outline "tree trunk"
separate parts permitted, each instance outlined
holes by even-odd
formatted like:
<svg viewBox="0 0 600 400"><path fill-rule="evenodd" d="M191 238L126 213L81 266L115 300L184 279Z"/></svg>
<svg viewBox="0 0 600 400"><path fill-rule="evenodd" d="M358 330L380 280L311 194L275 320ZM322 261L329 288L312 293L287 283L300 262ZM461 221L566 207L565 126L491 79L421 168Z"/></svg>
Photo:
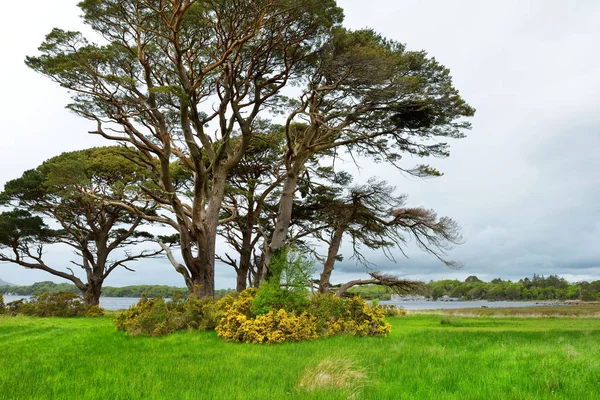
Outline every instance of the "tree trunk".
<svg viewBox="0 0 600 400"><path fill-rule="evenodd" d="M247 287L247 283L248 269L240 268L236 271L237 273L236 286L236 290L238 293L244 291Z"/></svg>
<svg viewBox="0 0 600 400"><path fill-rule="evenodd" d="M88 306L99 306L99 299L101 295L101 290L103 282L102 280L93 280L88 283L86 289L82 292L84 299L84 303Z"/></svg>
<svg viewBox="0 0 600 400"><path fill-rule="evenodd" d="M192 294L199 298L214 298L215 287L214 283L214 250L212 254L209 248L199 249L199 257L194 260L192 264L188 264L188 268L193 271L188 288Z"/></svg>
<svg viewBox="0 0 600 400"><path fill-rule="evenodd" d="M248 215L247 222L244 230L242 233L242 244L239 253L240 254L239 265L237 269L237 278L236 291L240 292L246 289L249 273L251 266L253 245L252 242L252 237L256 219L254 215Z"/></svg>
<svg viewBox="0 0 600 400"><path fill-rule="evenodd" d="M268 247L268 251L265 253L262 261L260 282L265 281L269 275L269 266L272 255L285 245L291 220L294 200L294 196L300 172L296 166L288 173L284 183L280 201L276 224Z"/></svg>
<svg viewBox="0 0 600 400"><path fill-rule="evenodd" d="M329 290L330 284L330 279L341 243L346 226L345 224L340 224L335 230L333 235L329 246L327 258L324 264L322 273L320 275L319 287L318 292L321 293L325 293Z"/></svg>
<svg viewBox="0 0 600 400"><path fill-rule="evenodd" d="M240 253L240 259L239 266L237 270L237 276L236 291L241 292L247 288L247 284L250 267L251 259L251 252L244 248Z"/></svg>
<svg viewBox="0 0 600 400"><path fill-rule="evenodd" d="M110 251L108 247L108 232L111 226L105 226L105 229L97 235L95 242L96 246L95 256L96 256L95 264L93 259L88 261L87 280L87 288L84 296L85 304L89 306L99 306L99 300L103 283L105 278L104 275L106 269ZM89 250L88 254L93 254L93 252Z"/></svg>
<svg viewBox="0 0 600 400"><path fill-rule="evenodd" d="M190 292L199 298L210 297L214 297L214 270L215 242L216 236L211 242L210 237L204 236L204 240L199 239L197 243L198 251L196 256L193 255L189 244L181 243L181 254L184 260L185 265L178 262L175 258L170 248L160 241L159 244L165 251L168 259L178 273L183 276L186 286Z"/></svg>
<svg viewBox="0 0 600 400"><path fill-rule="evenodd" d="M382 274L378 272L370 272L371 279L358 280L354 280L341 285L334 295L341 297L345 294L347 290L354 286L375 284L392 288L396 293L422 290L423 286L421 282L403 279L400 279L394 276Z"/></svg>

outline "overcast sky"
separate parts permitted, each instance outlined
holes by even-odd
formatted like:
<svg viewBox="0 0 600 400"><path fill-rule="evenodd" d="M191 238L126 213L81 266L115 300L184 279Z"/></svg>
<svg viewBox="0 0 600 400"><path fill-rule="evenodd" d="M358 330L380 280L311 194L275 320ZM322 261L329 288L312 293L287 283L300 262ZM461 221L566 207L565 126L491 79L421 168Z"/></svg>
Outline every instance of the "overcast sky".
<svg viewBox="0 0 600 400"><path fill-rule="evenodd" d="M459 272L448 269L435 259L410 246L407 260L398 252L396 264L373 252L370 257L376 269L415 279L463 278L474 274L485 280L497 277L516 279L534 274L558 274L571 281L600 279L600 51L600 2L593 0L564 1L540 0L466 1L424 0L337 0L346 13L346 26L354 29L370 27L390 38L405 43L410 50L425 50L450 69L456 86L464 97L477 111L467 138L452 143L450 158L431 162L446 174L434 180L407 179L388 167L365 165L356 180L379 176L409 195L409 205L435 209L441 215L451 216L461 224L465 243L450 252L450 257L465 264ZM62 88L24 66L25 55L32 55L52 27L74 30L83 30L75 0L29 0L25 18L14 17L22 14L23 2L3 3L4 22L0 26L1 50L0 77L2 91L0 113L0 187L46 159L66 151L108 144L85 133L94 127L64 109L70 98ZM183 281L165 259L135 264L137 272L115 271L105 284L115 286L146 283L183 286ZM45 273L1 263L0 278L20 285L43 280L61 281ZM346 259L335 267L334 282L364 276L365 268L356 264L346 252ZM235 287L233 269L223 266L217 267L217 288ZM66 265L71 254L65 249L55 249L47 255L54 266Z"/></svg>

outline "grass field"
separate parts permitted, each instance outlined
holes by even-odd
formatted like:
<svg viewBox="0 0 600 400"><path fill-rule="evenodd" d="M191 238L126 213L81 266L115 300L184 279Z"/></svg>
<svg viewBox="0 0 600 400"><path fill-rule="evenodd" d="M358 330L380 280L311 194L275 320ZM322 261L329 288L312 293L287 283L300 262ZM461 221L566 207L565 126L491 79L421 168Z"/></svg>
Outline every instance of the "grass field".
<svg viewBox="0 0 600 400"><path fill-rule="evenodd" d="M114 329L110 317L91 319L38 319L22 317L0 317L0 399L344 399L348 398L369 399L600 399L600 319L579 317L549 318L462 317L438 315L412 315L390 319L393 329L390 338L369 338L337 337L311 342L276 345L253 345L224 343L212 332L183 332L162 338L128 337Z"/></svg>

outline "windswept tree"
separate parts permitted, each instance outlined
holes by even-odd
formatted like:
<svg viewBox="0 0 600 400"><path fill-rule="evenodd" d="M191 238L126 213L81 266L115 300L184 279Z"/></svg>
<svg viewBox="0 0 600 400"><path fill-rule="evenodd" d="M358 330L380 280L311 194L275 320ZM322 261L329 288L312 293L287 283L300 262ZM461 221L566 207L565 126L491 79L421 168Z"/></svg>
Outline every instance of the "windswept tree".
<svg viewBox="0 0 600 400"><path fill-rule="evenodd" d="M94 133L108 139L129 143L144 154L144 163L155 173L156 188L146 188L147 194L167 211L158 215L148 215L136 208L130 208L150 220L169 225L178 232L183 265L172 259L188 285L199 296L214 296L215 243L221 211L229 174L248 150L257 118L262 111L280 106L282 88L304 77L310 61L328 39L332 28L342 20L342 13L333 0L176 0L172 1L144 0L84 0L80 4L85 22L104 38L105 44L91 44L79 33L54 29L40 47L41 56L27 58L26 65L58 82L74 94L70 110L97 123ZM192 192L178 192L170 174L170 166L175 158L193 172Z"/></svg>
<svg viewBox="0 0 600 400"><path fill-rule="evenodd" d="M353 255L359 262L368 265L368 261L364 254L363 246L369 249L382 251L389 259L394 260L393 251L398 251L405 255L404 248L409 240L416 242L419 247L433 255L449 267L458 267L457 263L444 259L445 252L453 245L461 242L460 230L456 222L447 217L438 218L434 211L423 208L405 208L406 195L394 195L395 188L382 181L371 179L366 184L349 187L344 194L340 193L340 188L331 189L315 197L312 201L300 203L294 213L304 215L303 219L319 225L319 229L315 231L315 235L328 245L327 250L319 280L319 292L324 293L331 289L331 276L336 262L342 258L340 250L344 237L349 238L353 251ZM390 282L390 275L375 275L366 283L357 282L353 284L375 284L378 276L386 276L379 284L386 285Z"/></svg>
<svg viewBox="0 0 600 400"><path fill-rule="evenodd" d="M370 157L376 161L390 163L398 169L414 175L439 175L437 171L425 165L409 167L402 164L403 155L444 157L449 156L447 138L462 138L470 125L464 118L474 115L474 110L459 95L452 82L448 69L422 51L407 51L404 45L384 38L369 30L349 31L339 28L324 46L308 72L304 92L291 110L285 126L287 149L284 164L286 169L276 225L267 247L268 253L263 268L263 275L268 275L269 255L286 245L297 185L308 160L316 154L349 152L356 155Z"/></svg>
<svg viewBox="0 0 600 400"><path fill-rule="evenodd" d="M28 268L41 270L73 282L82 293L87 305L98 305L104 280L117 268L130 269L129 264L134 261L158 255L162 251L131 248L153 239L153 235L140 229L146 221L139 215L119 206L111 205L89 196L83 192L93 193L115 201L127 200L134 203L147 214L153 214L154 203L144 199L136 200L138 188L146 179L144 170L124 157L131 151L118 147L104 147L64 153L45 162L36 169L27 171L20 178L7 182L0 197L2 204L15 206L16 210L0 213L0 262L9 262ZM58 243L65 244L73 249L77 258L70 263L83 270L83 277L68 266L51 266L44 259L45 246ZM51 221L57 228L50 228L45 221Z"/></svg>

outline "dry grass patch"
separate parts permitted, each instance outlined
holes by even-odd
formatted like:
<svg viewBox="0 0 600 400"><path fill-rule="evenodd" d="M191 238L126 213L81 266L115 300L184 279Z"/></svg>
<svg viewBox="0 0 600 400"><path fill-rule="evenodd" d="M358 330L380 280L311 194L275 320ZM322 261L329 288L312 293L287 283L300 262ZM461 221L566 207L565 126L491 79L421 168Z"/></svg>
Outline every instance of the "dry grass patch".
<svg viewBox="0 0 600 400"><path fill-rule="evenodd" d="M358 391L367 383L368 377L364 369L360 367L352 359L341 357L331 357L323 360L315 365L311 365L305 369L299 381L298 386L301 389L310 392L322 390L340 390L344 391L348 394L348 398L354 397Z"/></svg>
<svg viewBox="0 0 600 400"><path fill-rule="evenodd" d="M579 303L581 304L563 305L539 305L528 307L490 308L473 308L451 309L427 310L417 310L410 313L437 314L467 317L475 316L484 317L524 317L528 318L545 317L584 317L593 318L600 317L600 303Z"/></svg>

